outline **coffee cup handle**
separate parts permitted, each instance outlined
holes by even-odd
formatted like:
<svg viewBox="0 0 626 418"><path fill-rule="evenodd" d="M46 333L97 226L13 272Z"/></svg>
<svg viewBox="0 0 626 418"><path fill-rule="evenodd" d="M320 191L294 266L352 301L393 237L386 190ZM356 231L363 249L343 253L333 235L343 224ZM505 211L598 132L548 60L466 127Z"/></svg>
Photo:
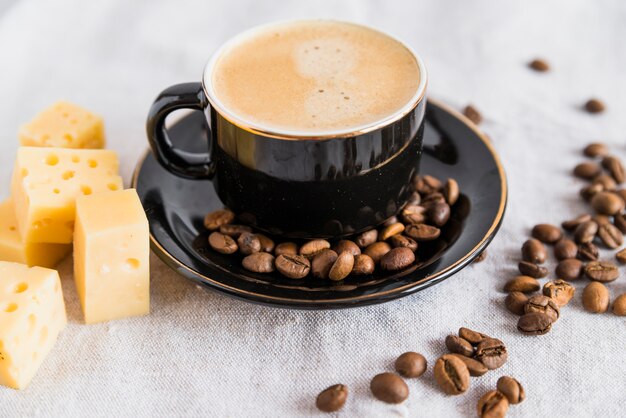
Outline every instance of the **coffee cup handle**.
<svg viewBox="0 0 626 418"><path fill-rule="evenodd" d="M202 111L209 105L201 83L194 82L174 85L161 92L150 108L146 126L148 139L152 150L159 163L169 171L181 177L192 179L211 179L214 173L214 165L211 159L210 152L202 153L193 153L176 148L169 136L165 127L165 119L171 112L181 109L187 109Z"/></svg>

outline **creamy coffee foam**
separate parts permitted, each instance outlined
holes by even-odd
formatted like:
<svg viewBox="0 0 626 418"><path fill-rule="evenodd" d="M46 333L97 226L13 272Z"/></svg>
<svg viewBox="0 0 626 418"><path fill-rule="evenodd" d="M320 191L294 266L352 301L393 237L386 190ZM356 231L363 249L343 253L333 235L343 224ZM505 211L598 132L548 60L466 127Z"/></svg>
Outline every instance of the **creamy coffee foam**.
<svg viewBox="0 0 626 418"><path fill-rule="evenodd" d="M209 75L214 94L227 112L256 127L272 131L294 131L306 134L349 130L371 125L390 117L407 105L416 94L420 80L420 72L415 57L403 44L382 33L359 25L330 21L303 21L272 25L244 37L220 53Z"/></svg>

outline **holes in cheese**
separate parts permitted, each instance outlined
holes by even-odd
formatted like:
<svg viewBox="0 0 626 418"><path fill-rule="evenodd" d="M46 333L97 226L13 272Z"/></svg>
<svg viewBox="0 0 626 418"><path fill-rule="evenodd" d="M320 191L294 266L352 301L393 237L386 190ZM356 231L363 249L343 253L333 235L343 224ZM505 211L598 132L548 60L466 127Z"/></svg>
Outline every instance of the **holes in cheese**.
<svg viewBox="0 0 626 418"><path fill-rule="evenodd" d="M74 177L75 173L75 171L69 170L70 171L65 171L62 175L62 179L64 180L68 180Z"/></svg>
<svg viewBox="0 0 626 418"><path fill-rule="evenodd" d="M17 293L21 293L25 292L28 288L28 284L24 282L23 282L16 284L14 292Z"/></svg>
<svg viewBox="0 0 626 418"><path fill-rule="evenodd" d="M87 196L92 194L92 189L88 186L83 185L82 187L81 185L81 191L83 195Z"/></svg>
<svg viewBox="0 0 626 418"><path fill-rule="evenodd" d="M47 165L54 166L58 164L59 160L58 156L54 154L51 154L47 156L45 161Z"/></svg>
<svg viewBox="0 0 626 418"><path fill-rule="evenodd" d="M44 344L46 340L48 337L49 331L47 326L43 326L40 331L39 339L39 343L40 345Z"/></svg>
<svg viewBox="0 0 626 418"><path fill-rule="evenodd" d="M88 161L88 166L91 168L96 168L97 166L98 165L96 160L91 159L89 160Z"/></svg>
<svg viewBox="0 0 626 418"><path fill-rule="evenodd" d="M134 270L139 268L140 266L140 262L138 259L132 258L130 258L126 260L125 264L125 268L128 270Z"/></svg>
<svg viewBox="0 0 626 418"><path fill-rule="evenodd" d="M114 191L119 190L119 186L118 185L113 183L109 183L107 186L108 189L112 191Z"/></svg>
<svg viewBox="0 0 626 418"><path fill-rule="evenodd" d="M71 157L71 161L74 163L79 163L80 161L80 157L76 155L74 155Z"/></svg>
<svg viewBox="0 0 626 418"><path fill-rule="evenodd" d="M4 310L5 312L10 313L17 311L18 307L19 306L15 303L8 303L7 305L6 303Z"/></svg>

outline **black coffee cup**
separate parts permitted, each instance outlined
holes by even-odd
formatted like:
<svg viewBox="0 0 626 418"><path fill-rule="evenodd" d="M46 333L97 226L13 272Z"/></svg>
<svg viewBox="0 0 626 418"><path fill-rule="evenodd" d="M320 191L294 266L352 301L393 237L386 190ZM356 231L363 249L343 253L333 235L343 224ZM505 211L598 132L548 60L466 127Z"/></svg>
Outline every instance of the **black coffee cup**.
<svg viewBox="0 0 626 418"><path fill-rule="evenodd" d="M296 238L335 237L347 236L374 227L397 213L411 194L410 183L419 170L424 125L426 74L422 61L415 55L420 71L420 84L412 100L396 113L377 123L354 132L339 131L335 134L297 136L290 133L273 132L246 124L223 107L214 95L210 76L215 57L208 63L202 82L175 85L163 91L152 104L147 123L148 140L158 161L169 171L181 177L196 179L210 179L224 205L239 215L240 220L270 234ZM205 153L190 153L177 148L165 129L164 123L167 115L178 108L204 111L210 132Z"/></svg>

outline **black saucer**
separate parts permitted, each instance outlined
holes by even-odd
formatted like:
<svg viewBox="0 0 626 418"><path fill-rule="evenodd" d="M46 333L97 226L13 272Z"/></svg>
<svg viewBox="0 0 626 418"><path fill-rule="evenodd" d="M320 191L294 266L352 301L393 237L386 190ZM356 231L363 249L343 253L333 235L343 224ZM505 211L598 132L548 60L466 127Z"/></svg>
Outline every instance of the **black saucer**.
<svg viewBox="0 0 626 418"><path fill-rule="evenodd" d="M442 232L441 238L419 250L420 263L399 273L361 278L351 277L340 283L335 283L308 278L300 281L287 279L278 274L255 274L242 269L240 257L220 255L209 248L202 222L205 214L222 206L214 191L210 181L187 180L174 176L163 169L149 153L140 161L135 172L133 183L138 192L150 221L152 248L159 257L180 274L205 286L248 301L293 308L314 309L351 307L384 302L411 294L446 279L466 266L488 245L500 226L506 205L507 185L503 168L488 139L467 118L431 99L428 104L421 172L444 180L449 177L457 179L463 195L453 208L452 217ZM180 148L196 152L206 147L206 130L204 116L201 112L193 112L175 124L170 130Z"/></svg>

